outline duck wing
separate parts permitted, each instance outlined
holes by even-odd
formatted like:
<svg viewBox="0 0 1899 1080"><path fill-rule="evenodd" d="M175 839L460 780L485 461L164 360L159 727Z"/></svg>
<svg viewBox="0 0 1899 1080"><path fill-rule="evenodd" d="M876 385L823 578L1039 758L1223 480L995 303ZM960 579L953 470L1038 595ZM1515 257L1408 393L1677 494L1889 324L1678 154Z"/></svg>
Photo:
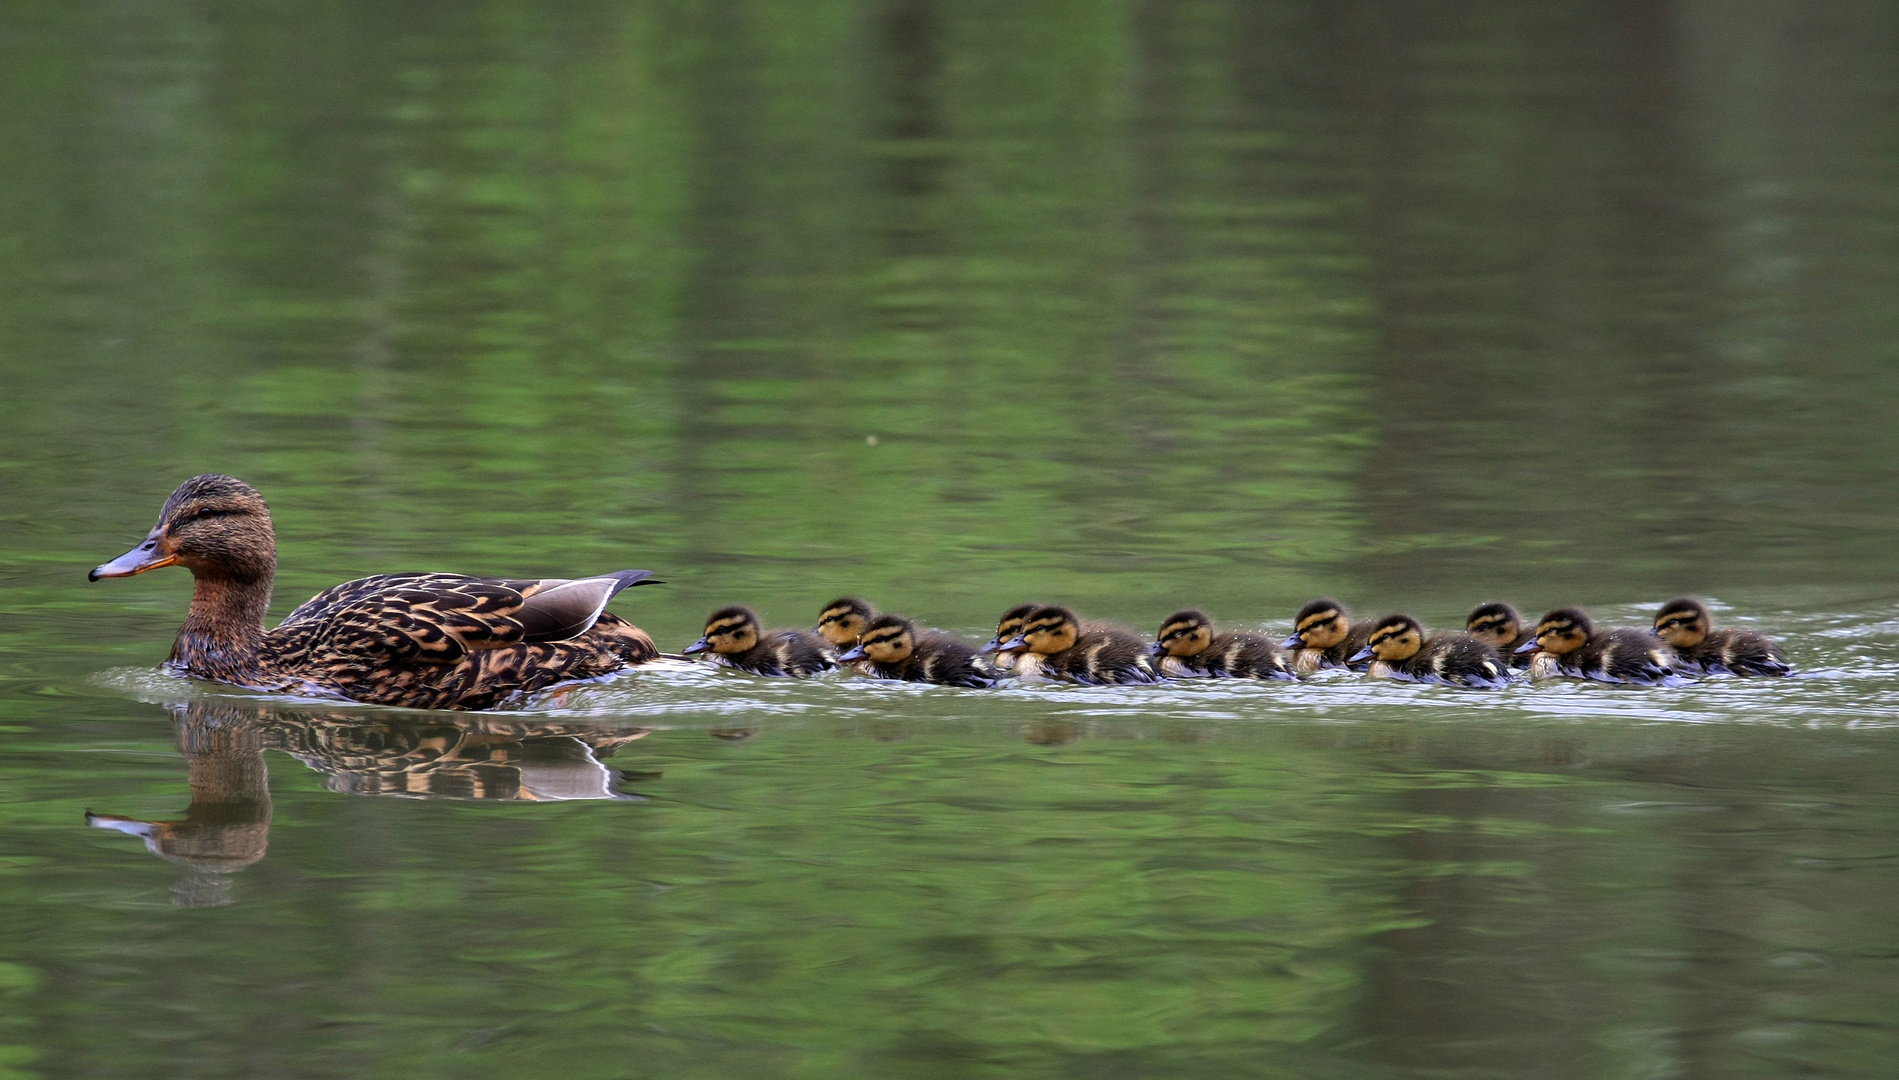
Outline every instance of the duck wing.
<svg viewBox="0 0 1899 1080"><path fill-rule="evenodd" d="M334 652L377 656L396 662L455 663L472 651L490 650L525 642L571 641L593 627L610 599L626 587L650 579L650 572L632 570L583 579L497 579L448 574L380 574L332 587L294 610L274 632L303 631Z"/></svg>

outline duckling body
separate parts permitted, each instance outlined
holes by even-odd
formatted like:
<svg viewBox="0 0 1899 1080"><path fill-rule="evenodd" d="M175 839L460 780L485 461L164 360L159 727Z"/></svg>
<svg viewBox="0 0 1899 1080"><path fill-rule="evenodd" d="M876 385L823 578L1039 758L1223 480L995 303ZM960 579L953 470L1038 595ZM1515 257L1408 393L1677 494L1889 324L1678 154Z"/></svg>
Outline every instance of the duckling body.
<svg viewBox="0 0 1899 1080"><path fill-rule="evenodd" d="M1686 597L1670 601L1659 610L1654 621L1655 632L1672 649L1677 665L1683 669L1704 673L1755 676L1783 676L1791 674L1792 669L1773 640L1760 633L1749 631L1712 629L1710 615L1704 604Z"/></svg>
<svg viewBox="0 0 1899 1080"><path fill-rule="evenodd" d="M840 661L867 663L876 677L975 688L990 688L996 682L981 668L975 649L949 636L927 631L920 631L907 619L887 614L870 621L854 648L840 655Z"/></svg>
<svg viewBox="0 0 1899 1080"><path fill-rule="evenodd" d="M571 680L593 678L652 660L658 651L646 633L603 610L609 599L629 586L653 583L648 571L630 570L582 579L509 579L433 573L385 574L362 578L325 590L291 612L275 629L264 629L276 567L274 533L267 505L256 490L229 475L207 474L189 479L168 497L157 525L140 546L91 572L90 579L130 576L169 565L185 565L195 576L193 602L166 666L175 673L264 690L293 691L403 707L472 710L492 707L513 696Z"/></svg>
<svg viewBox="0 0 1899 1080"><path fill-rule="evenodd" d="M1153 650L1158 661L1158 674L1174 677L1225 677L1295 679L1286 655L1267 636L1242 630L1216 634L1208 615L1197 610L1185 610L1172 615L1161 625Z"/></svg>
<svg viewBox="0 0 1899 1080"><path fill-rule="evenodd" d="M1137 635L1122 628L1104 624L1083 624L1065 607L1044 607L1030 614L1018 639L1024 652L1017 665L1021 673L1091 685L1151 683L1160 680L1151 663L1149 645Z"/></svg>
<svg viewBox="0 0 1899 1080"><path fill-rule="evenodd" d="M1368 620L1353 625L1343 604L1329 598L1322 598L1305 605L1296 616L1294 633L1279 644L1282 649L1294 650L1292 669L1299 674L1309 674L1326 668L1349 667L1362 670L1367 662L1351 660L1365 647L1374 624Z"/></svg>
<svg viewBox="0 0 1899 1080"><path fill-rule="evenodd" d="M816 630L836 652L842 653L853 648L876 614L871 605L860 599L845 597L831 602L821 612ZM840 661L840 665L859 674L874 676L875 672L870 661L868 660Z"/></svg>
<svg viewBox="0 0 1899 1080"><path fill-rule="evenodd" d="M1493 601L1480 605L1467 616L1466 631L1494 648L1510 667L1529 668L1533 658L1529 652L1519 653L1517 648L1534 639L1533 628L1525 627L1517 610L1507 603Z"/></svg>
<svg viewBox="0 0 1899 1080"><path fill-rule="evenodd" d="M1011 648L1005 647L1020 637L1029 616L1041 608L1040 604L1026 603L1011 608L1000 617L995 636L979 650L984 653L992 654L991 665L997 672L1034 676L1035 670L1023 671L1022 662L1027 650L1019 646ZM1039 659L1030 659L1030 668L1039 667Z"/></svg>
<svg viewBox="0 0 1899 1080"><path fill-rule="evenodd" d="M1492 646L1469 632L1450 632L1427 636L1421 624L1408 615L1392 615L1375 624L1357 658L1370 661L1369 676L1479 689L1495 689L1509 684L1510 666Z"/></svg>
<svg viewBox="0 0 1899 1080"><path fill-rule="evenodd" d="M709 662L753 674L777 677L807 677L835 668L835 656L824 639L812 631L789 629L765 632L754 612L737 605L718 610L708 617L704 635L683 651L689 655L707 653Z"/></svg>
<svg viewBox="0 0 1899 1080"><path fill-rule="evenodd" d="M1559 609L1544 616L1535 629L1532 641L1518 647L1521 652L1536 652L1530 672L1536 677L1561 676L1591 679L1595 681L1644 685L1674 685L1680 681L1674 670L1672 653L1660 639L1646 631L1630 629L1598 629L1580 609Z"/></svg>

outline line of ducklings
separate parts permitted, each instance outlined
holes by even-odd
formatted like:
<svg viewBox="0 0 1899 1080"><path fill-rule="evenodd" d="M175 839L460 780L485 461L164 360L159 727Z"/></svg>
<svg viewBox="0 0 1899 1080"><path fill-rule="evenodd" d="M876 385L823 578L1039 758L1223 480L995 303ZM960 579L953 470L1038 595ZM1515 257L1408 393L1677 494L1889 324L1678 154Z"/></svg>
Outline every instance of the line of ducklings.
<svg viewBox="0 0 1899 1080"><path fill-rule="evenodd" d="M1612 683L1672 686L1700 673L1780 677L1792 671L1775 641L1757 632L1714 628L1707 606L1688 597L1661 606L1650 629L1599 628L1579 608L1558 608L1529 626L1508 603L1486 602L1469 613L1464 630L1432 633L1405 613L1355 623L1342 603L1325 597L1307 604L1295 616L1293 632L1282 640L1244 629L1218 632L1205 612L1185 609L1164 619L1153 642L1114 624L1083 621L1065 607L1023 603L1002 614L993 639L979 647L876 609L861 599L842 598L824 606L815 629L764 630L756 614L741 605L722 608L707 618L704 635L683 651L736 670L767 676L805 677L843 667L864 677L985 688L1008 676L1092 685L1137 684L1196 677L1292 680L1332 667L1361 671L1373 677L1476 689L1502 688L1523 675L1533 678L1569 677Z"/></svg>

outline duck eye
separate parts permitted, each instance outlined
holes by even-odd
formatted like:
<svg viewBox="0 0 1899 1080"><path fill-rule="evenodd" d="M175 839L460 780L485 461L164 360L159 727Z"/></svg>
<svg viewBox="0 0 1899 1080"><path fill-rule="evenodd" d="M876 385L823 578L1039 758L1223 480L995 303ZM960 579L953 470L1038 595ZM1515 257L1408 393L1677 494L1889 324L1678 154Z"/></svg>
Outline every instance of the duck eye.
<svg viewBox="0 0 1899 1080"><path fill-rule="evenodd" d="M214 515L217 512L212 508L208 506L203 506L198 509L196 513L196 517L201 518L206 518Z"/></svg>

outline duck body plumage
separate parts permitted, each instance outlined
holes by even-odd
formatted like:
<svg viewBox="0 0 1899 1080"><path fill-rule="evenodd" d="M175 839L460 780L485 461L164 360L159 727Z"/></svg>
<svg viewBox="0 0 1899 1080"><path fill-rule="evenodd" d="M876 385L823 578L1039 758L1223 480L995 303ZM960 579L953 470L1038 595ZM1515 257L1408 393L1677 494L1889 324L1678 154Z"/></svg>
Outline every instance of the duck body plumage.
<svg viewBox="0 0 1899 1080"><path fill-rule="evenodd" d="M1092 685L1152 683L1161 680L1151 661L1149 644L1138 635L1122 627L1101 623L1082 624L1071 611L1058 607L1044 607L1029 616L1019 639L1026 647L1016 666L1022 675Z"/></svg>
<svg viewBox="0 0 1899 1080"><path fill-rule="evenodd" d="M975 648L946 634L916 628L910 620L887 614L878 617L865 629L856 648L841 655L841 662L868 664L868 674L878 678L972 688L987 688L995 685L996 680L980 661Z"/></svg>
<svg viewBox="0 0 1899 1080"><path fill-rule="evenodd" d="M1531 672L1536 677L1559 676L1589 679L1598 682L1644 685L1678 685L1683 681L1675 668L1673 652L1660 638L1648 631L1624 628L1598 629L1578 609L1560 609L1542 618L1529 645L1519 647L1534 654Z"/></svg>
<svg viewBox="0 0 1899 1080"><path fill-rule="evenodd" d="M1293 652L1292 667L1297 674L1309 674L1329 668L1365 669L1369 662L1352 660L1366 646L1375 625L1370 619L1353 624L1342 604L1327 597L1306 604L1296 615L1294 633L1280 644L1281 648Z"/></svg>
<svg viewBox="0 0 1899 1080"><path fill-rule="evenodd" d="M1210 619L1204 612L1189 609L1176 613L1163 622L1153 648L1158 674L1169 677L1230 677L1294 680L1290 659L1267 635L1246 631L1215 632Z"/></svg>
<svg viewBox="0 0 1899 1080"><path fill-rule="evenodd" d="M1445 632L1426 639L1418 652L1406 660L1388 665L1381 661L1373 662L1371 673L1402 680L1478 689L1494 689L1506 686L1511 680L1510 665L1494 648L1470 634L1462 632Z"/></svg>
<svg viewBox="0 0 1899 1080"><path fill-rule="evenodd" d="M357 579L325 590L294 610L274 629L263 628L276 566L274 535L267 506L258 492L233 477L209 474L186 481L168 498L156 526L140 546L91 572L92 578L129 576L168 565L184 565L194 573L194 599L166 666L173 673L265 690L298 692L401 707L463 710L492 708L512 697L569 681L599 677L656 658L657 650L646 633L603 610L612 596L632 585L651 583L649 571L631 570L581 579L507 579L436 573L383 574Z"/></svg>
<svg viewBox="0 0 1899 1080"><path fill-rule="evenodd" d="M1785 676L1793 672L1776 643L1765 635L1752 631L1712 629L1711 615L1703 603L1683 596L1665 604L1654 619L1655 632L1669 645L1679 668L1702 673L1759 676Z"/></svg>

